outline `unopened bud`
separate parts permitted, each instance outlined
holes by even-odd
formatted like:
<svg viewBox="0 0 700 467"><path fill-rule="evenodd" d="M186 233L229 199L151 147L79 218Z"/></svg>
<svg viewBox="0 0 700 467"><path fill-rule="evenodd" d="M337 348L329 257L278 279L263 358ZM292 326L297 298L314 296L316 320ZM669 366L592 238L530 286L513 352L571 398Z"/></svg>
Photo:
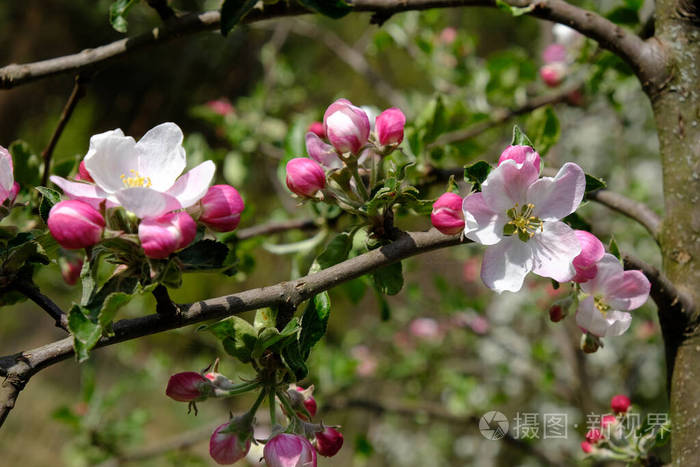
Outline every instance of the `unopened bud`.
<svg viewBox="0 0 700 467"><path fill-rule="evenodd" d="M343 444L343 435L337 430L331 427L324 427L324 430L315 434L316 438L316 449L319 454L326 457L331 457L337 454L337 453L341 448Z"/></svg>
<svg viewBox="0 0 700 467"><path fill-rule="evenodd" d="M56 204L51 208L47 222L51 234L61 246L67 249L79 249L94 245L100 241L105 225L104 219L100 213L87 203L77 200L66 200Z"/></svg>
<svg viewBox="0 0 700 467"><path fill-rule="evenodd" d="M524 145L511 145L506 148L499 157L498 166L507 160L512 160L519 164L522 164L527 161L533 164L538 171L540 171L541 157L532 147Z"/></svg>
<svg viewBox="0 0 700 467"><path fill-rule="evenodd" d="M356 155L362 147L367 143L370 131L370 123L367 114L360 108L355 106L349 101L345 99L339 99L329 106L324 115L323 121L326 135L331 144L341 153L345 153L350 152Z"/></svg>
<svg viewBox="0 0 700 467"><path fill-rule="evenodd" d="M404 135L404 128L406 121L406 117L400 109L396 108L389 108L376 117L375 124L375 131L379 144L383 146L400 144L402 142Z"/></svg>
<svg viewBox="0 0 700 467"><path fill-rule="evenodd" d="M543 62L546 64L562 62L566 62L567 58L567 54L566 49L563 45L559 44L551 44L543 50L542 56Z"/></svg>
<svg viewBox="0 0 700 467"><path fill-rule="evenodd" d="M219 232L228 232L234 230L238 225L240 221L240 217L245 207L243 200L238 192L234 187L227 185L215 185L210 187L205 195L201 200L201 207L202 211L199 220L213 230Z"/></svg>
<svg viewBox="0 0 700 467"><path fill-rule="evenodd" d="M629 408L631 404L630 400L627 396L619 394L621 395L615 395L611 400L611 407L614 413L626 413Z"/></svg>
<svg viewBox="0 0 700 467"><path fill-rule="evenodd" d="M574 232L581 246L581 252L573 261L573 265L577 273L571 281L579 283L585 282L595 277L597 273L597 268L596 264L601 260L605 253L605 248L601 241L594 235L586 231L580 230L575 230Z"/></svg>
<svg viewBox="0 0 700 467"><path fill-rule="evenodd" d="M269 440L265 446L263 453L265 461L268 467L317 467L317 458L316 451L308 440L304 437L297 435L281 433Z"/></svg>
<svg viewBox="0 0 700 467"><path fill-rule="evenodd" d="M463 199L456 193L448 192L442 195L435 201L431 215L431 222L433 226L445 235L453 235L462 231L465 225L464 214L462 208Z"/></svg>
<svg viewBox="0 0 700 467"><path fill-rule="evenodd" d="M76 284L80 276L82 269L83 263L83 259L79 257L59 257L59 263L61 271L61 274L66 284L71 286Z"/></svg>
<svg viewBox="0 0 700 467"><path fill-rule="evenodd" d="M323 122L315 121L310 124L308 128L308 132L311 132L315 134L320 138L325 139L326 137L325 131L324 127Z"/></svg>
<svg viewBox="0 0 700 467"><path fill-rule="evenodd" d="M324 170L318 163L313 160L306 158L294 158L289 161L286 166L286 183L289 189L294 193L303 197L314 197L318 191L324 188L326 183Z"/></svg>
<svg viewBox="0 0 700 467"><path fill-rule="evenodd" d="M194 239L196 235L196 224L189 214L185 212L176 212L166 214L160 217L152 219L143 219L139 225L138 234L143 249L147 257L151 258L160 259L166 258L172 253L189 245Z"/></svg>
<svg viewBox="0 0 700 467"><path fill-rule="evenodd" d="M563 80L566 73L566 65L559 63L553 63L551 64L543 65L539 71L540 76L544 82L548 87L557 87Z"/></svg>
<svg viewBox="0 0 700 467"><path fill-rule="evenodd" d="M251 432L250 427L239 427L240 423L235 419L230 422L225 423L216 428L210 439L209 448L210 455L214 461L221 465L230 465L245 457L250 449L251 445Z"/></svg>
<svg viewBox="0 0 700 467"><path fill-rule="evenodd" d="M170 376L166 390L166 395L174 400L182 402L190 402L203 400L214 394L214 387L210 381L200 374L195 372L183 372Z"/></svg>
<svg viewBox="0 0 700 467"><path fill-rule="evenodd" d="M318 135L313 132L308 132L305 137L306 148L309 156L324 167L329 168L338 168L342 167L343 163L339 157L334 147L324 142Z"/></svg>

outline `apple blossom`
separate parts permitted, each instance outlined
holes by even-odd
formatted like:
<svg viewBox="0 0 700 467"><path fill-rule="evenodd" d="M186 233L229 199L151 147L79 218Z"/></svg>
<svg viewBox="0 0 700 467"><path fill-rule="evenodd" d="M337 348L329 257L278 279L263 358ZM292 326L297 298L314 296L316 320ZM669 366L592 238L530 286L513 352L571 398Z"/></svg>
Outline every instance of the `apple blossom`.
<svg viewBox="0 0 700 467"><path fill-rule="evenodd" d="M558 220L577 210L585 190L585 175L578 165L571 163L564 164L555 177L538 178L539 169L530 159L519 163L510 158L501 162L488 176L482 185L482 192L473 193L464 199L463 208L465 219L464 236L474 241L488 246L483 259L481 273L482 280L490 288L500 293L506 290L515 292L521 289L526 274L530 272L562 282L570 280L576 273L571 261L582 251L577 238L572 228Z"/></svg>
<svg viewBox="0 0 700 467"><path fill-rule="evenodd" d="M75 179L79 181L82 181L94 183L94 181L92 178L85 165L85 161L84 160L80 162L78 169L78 174L76 174Z"/></svg>
<svg viewBox="0 0 700 467"><path fill-rule="evenodd" d="M593 428L586 433L585 437L587 442L594 444L603 439L603 435L599 429Z"/></svg>
<svg viewBox="0 0 700 467"><path fill-rule="evenodd" d="M0 204L4 203L5 199L9 198L14 186L13 165L12 157L8 150L1 146L0 147Z"/></svg>
<svg viewBox="0 0 700 467"><path fill-rule="evenodd" d="M442 331L439 324L435 319L429 318L418 318L410 322L409 329L411 335L417 338L427 340L435 340L440 338L442 334Z"/></svg>
<svg viewBox="0 0 700 467"><path fill-rule="evenodd" d="M234 421L225 423L217 427L210 438L209 451L211 458L220 465L230 465L245 457L250 449L251 445L251 437L238 432L237 427L238 423Z"/></svg>
<svg viewBox="0 0 700 467"><path fill-rule="evenodd" d="M314 160L327 169L341 168L344 165L334 147L324 142L318 135L313 132L308 132L305 137L306 147L308 155Z"/></svg>
<svg viewBox="0 0 700 467"><path fill-rule="evenodd" d="M294 158L289 161L286 166L286 183L289 189L296 194L303 197L312 197L320 190L324 188L326 183L324 170L318 163L311 159L305 158Z"/></svg>
<svg viewBox="0 0 700 467"><path fill-rule="evenodd" d="M308 440L302 436L284 433L280 433L267 442L264 449L264 458L268 467L316 467L317 463L316 451Z"/></svg>
<svg viewBox="0 0 700 467"><path fill-rule="evenodd" d="M326 135L331 144L341 153L345 153L350 152L356 155L360 150L368 141L370 130L370 121L365 111L358 107L354 106L351 102L346 99L338 99L328 107L324 115L323 122Z"/></svg>
<svg viewBox="0 0 700 467"><path fill-rule="evenodd" d="M209 101L205 104L210 110L219 115L224 116L234 113L234 107L228 99L224 98L221 98Z"/></svg>
<svg viewBox="0 0 700 467"><path fill-rule="evenodd" d="M596 264L605 255L605 249L601 241L595 236L588 232L580 230L575 230L575 233L581 245L581 253L573 260L573 265L576 270L576 274L572 281L579 283L585 282L595 277L597 270Z"/></svg>
<svg viewBox="0 0 700 467"><path fill-rule="evenodd" d="M580 285L583 292L590 295L580 302L576 315L577 324L588 332L599 337L608 337L621 335L629 328L631 321L631 315L627 311L637 308L644 304L649 296L650 284L642 272L637 270L625 271L617 258L610 254L605 254L597 264L597 272L596 276Z"/></svg>
<svg viewBox="0 0 700 467"><path fill-rule="evenodd" d="M315 134L320 138L325 138L326 136L324 127L323 122L315 121L309 125L309 126L307 131Z"/></svg>
<svg viewBox="0 0 700 467"><path fill-rule="evenodd" d="M465 225L464 220L464 214L462 210L463 199L458 194L450 192L446 192L437 199L433 205L431 216L431 224L442 233L446 235L453 235L462 231Z"/></svg>
<svg viewBox="0 0 700 467"><path fill-rule="evenodd" d="M227 185L214 185L208 189L207 193L200 201L202 210L199 220L213 230L220 232L228 232L234 230L238 225L240 221L240 217L245 207L243 200L238 192L234 187Z"/></svg>
<svg viewBox="0 0 700 467"><path fill-rule="evenodd" d="M138 229L138 236L147 258L162 259L167 257L172 253L189 245L194 239L196 235L196 224L189 214L185 212L175 212L166 214L157 218L153 218L143 219L140 223Z"/></svg>
<svg viewBox="0 0 700 467"><path fill-rule="evenodd" d="M510 145L499 155L498 165L500 165L507 160L512 160L519 164L521 164L526 161L532 162L539 174L541 167L541 160L540 156L532 147L525 145Z"/></svg>
<svg viewBox="0 0 700 467"><path fill-rule="evenodd" d="M51 181L60 187L69 198L84 201L96 207L106 199L108 206L120 205L140 218L154 218L175 210L192 206L204 196L214 175L215 167L212 161L205 161L180 177L186 165L185 151L182 145L183 133L176 124L168 122L152 128L137 142L118 129L92 136L88 152L84 159L85 167L95 183L72 182L57 176L50 177Z"/></svg>
<svg viewBox="0 0 700 467"><path fill-rule="evenodd" d="M377 141L383 146L398 144L402 142L404 135L404 128L406 121L406 117L400 109L396 108L390 108L385 110L375 118L375 132L377 137Z"/></svg>
<svg viewBox="0 0 700 467"><path fill-rule="evenodd" d="M542 59L545 64L565 62L567 61L567 54L565 46L561 44L551 44L546 47L542 54Z"/></svg>
<svg viewBox="0 0 700 467"><path fill-rule="evenodd" d="M76 200L59 201L50 210L47 222L51 234L61 246L67 249L79 249L94 245L100 241L105 225L105 221L102 215L89 204Z"/></svg>
<svg viewBox="0 0 700 467"><path fill-rule="evenodd" d="M623 395L615 395L611 400L611 407L614 413L626 413L629 408L631 404L630 400L627 396Z"/></svg>
<svg viewBox="0 0 700 467"><path fill-rule="evenodd" d="M580 445L584 453L588 454L590 453L594 450L593 445L586 441L582 441Z"/></svg>
<svg viewBox="0 0 700 467"><path fill-rule="evenodd" d="M561 63L551 63L542 66L539 71L540 76L544 82L548 87L557 87L563 81L566 74L567 68L565 64Z"/></svg>
<svg viewBox="0 0 700 467"><path fill-rule="evenodd" d="M337 454L337 452L341 449L344 440L342 434L334 428L330 427L324 427L324 431L316 432L316 449L319 454L326 457L331 457Z"/></svg>
<svg viewBox="0 0 700 467"><path fill-rule="evenodd" d="M200 374L195 372L182 372L172 375L169 379L166 390L166 395L175 400L181 402L188 402L204 400L214 394L214 386L210 381Z"/></svg>

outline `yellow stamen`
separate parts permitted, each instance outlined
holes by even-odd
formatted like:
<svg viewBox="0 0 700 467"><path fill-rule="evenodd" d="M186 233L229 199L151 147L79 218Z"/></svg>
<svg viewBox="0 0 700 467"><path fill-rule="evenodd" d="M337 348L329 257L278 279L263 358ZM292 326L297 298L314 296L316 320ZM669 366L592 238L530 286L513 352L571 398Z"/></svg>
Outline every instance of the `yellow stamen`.
<svg viewBox="0 0 700 467"><path fill-rule="evenodd" d="M594 305L603 316L606 316L606 312L610 310L610 306L606 304L603 298L603 297L598 295L594 297Z"/></svg>
<svg viewBox="0 0 700 467"><path fill-rule="evenodd" d="M125 186L128 188L133 187L149 187L152 185L150 177L143 177L136 171L132 169L130 171L133 175L132 177L128 177L124 174L121 175L120 178Z"/></svg>
<svg viewBox="0 0 700 467"><path fill-rule="evenodd" d="M508 235L517 234L522 241L526 241L533 237L537 230L543 231L543 221L537 217L532 215L534 211L534 204L529 203L521 207L516 203L515 207L508 210L507 214L511 219L504 228L504 232Z"/></svg>

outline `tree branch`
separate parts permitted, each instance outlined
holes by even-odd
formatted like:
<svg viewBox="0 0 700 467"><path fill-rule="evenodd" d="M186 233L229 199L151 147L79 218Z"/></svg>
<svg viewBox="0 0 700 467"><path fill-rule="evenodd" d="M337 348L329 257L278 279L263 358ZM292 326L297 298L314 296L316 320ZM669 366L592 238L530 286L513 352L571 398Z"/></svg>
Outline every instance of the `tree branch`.
<svg viewBox="0 0 700 467"><path fill-rule="evenodd" d="M31 300L50 315L54 319L56 327L60 328L69 333L68 326L68 321L66 313L50 299L41 293L38 287L34 284L27 284L20 282L13 283L14 288Z"/></svg>
<svg viewBox="0 0 700 467"><path fill-rule="evenodd" d="M114 335L101 338L96 347L102 347L214 319L220 319L252 310L273 306L295 306L321 292L380 268L412 256L470 241L454 236L446 236L433 229L427 232L402 233L396 241L323 270L292 281L279 283L271 286L253 289L226 296L204 300L186 305L180 305L177 314L162 314L156 313L137 318L120 320L113 325ZM13 405L18 393L27 381L38 371L73 356L73 338L69 337L22 353L0 358L0 374L10 378L19 389L9 395ZM0 400L0 409L9 412L12 407ZM0 411L0 422L8 415Z"/></svg>
<svg viewBox="0 0 700 467"><path fill-rule="evenodd" d="M85 94L85 85L88 79L80 75L76 75L74 82L74 86L56 127L47 146L42 153L42 158L44 162L44 171L42 177L42 185L46 186L48 182L50 172L51 158L54 150L62 133L78 102Z"/></svg>
<svg viewBox="0 0 700 467"><path fill-rule="evenodd" d="M272 222L238 230L235 236L240 241L246 240L258 236L269 235L283 232L291 230L314 230L318 229L317 223L312 219L300 219L296 220L293 220L277 222Z"/></svg>
<svg viewBox="0 0 700 467"><path fill-rule="evenodd" d="M75 54L26 64L13 64L0 68L0 88L7 89L39 79L64 73L83 71L138 50L145 49L180 37L218 28L221 16L217 10L198 14L190 14L174 18L162 28L156 28L149 32L120 40ZM508 0L509 4L520 7L532 7L532 16L565 24L577 30L584 35L598 41L600 45L618 55L630 65L646 88L661 82L666 75L665 59L653 38L648 42L597 14L569 4L562 0ZM372 12L383 20L403 11L441 8L478 6L497 7L496 0L355 0L352 4L355 12ZM256 9L244 18L243 23L251 23L267 19L311 13L299 5L279 2Z"/></svg>
<svg viewBox="0 0 700 467"><path fill-rule="evenodd" d="M586 194L586 198L597 202L634 220L644 227L653 237L658 243L661 226L661 218L645 204L626 197L618 193L610 191L606 189L602 189Z"/></svg>

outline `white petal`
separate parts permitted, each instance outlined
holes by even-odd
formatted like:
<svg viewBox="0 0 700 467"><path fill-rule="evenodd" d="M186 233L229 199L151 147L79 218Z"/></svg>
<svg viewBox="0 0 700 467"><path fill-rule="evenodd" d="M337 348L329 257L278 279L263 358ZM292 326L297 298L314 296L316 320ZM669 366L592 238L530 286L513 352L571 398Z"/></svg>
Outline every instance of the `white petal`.
<svg viewBox="0 0 700 467"><path fill-rule="evenodd" d="M543 177L532 184L527 191L527 201L535 206L533 215L543 220L559 220L575 211L581 202L585 191L585 174L579 166L573 163L565 163L555 177Z"/></svg>
<svg viewBox="0 0 700 467"><path fill-rule="evenodd" d="M581 252L580 242L573 229L562 222L544 222L542 231L538 231L531 240L534 258L533 273L553 279L559 282L565 282L571 280L576 272L572 262Z"/></svg>
<svg viewBox="0 0 700 467"><path fill-rule="evenodd" d="M500 243L488 247L485 252L482 264L481 277L484 283L490 288L499 293L506 291L518 292L522 286L525 276L532 268L532 254L530 246L513 236L504 238Z"/></svg>
<svg viewBox="0 0 700 467"><path fill-rule="evenodd" d="M632 316L631 314L626 312L613 310L608 312L606 318L609 324L609 327L604 337L613 337L618 336L622 334L628 330L631 324Z"/></svg>
<svg viewBox="0 0 700 467"><path fill-rule="evenodd" d="M507 220L506 216L502 213L496 213L489 208L484 202L482 193L474 193L464 198L462 205L465 221L465 227L464 232L466 237L474 241L484 245L492 245L501 241L503 237L503 228Z"/></svg>
<svg viewBox="0 0 700 467"><path fill-rule="evenodd" d="M594 304L594 298L591 295L579 303L576 315L576 322L578 326L599 337L604 337L607 331L609 325L604 316L596 308Z"/></svg>
<svg viewBox="0 0 700 467"><path fill-rule="evenodd" d="M121 190L115 194L121 205L127 210L133 212L138 218L151 218L156 217L177 209L182 208L176 198L171 195L154 190L150 188L140 187L134 187Z"/></svg>
<svg viewBox="0 0 700 467"><path fill-rule="evenodd" d="M0 147L0 199L1 204L9 194L14 183L12 158L8 150L1 146Z"/></svg>
<svg viewBox="0 0 700 467"><path fill-rule="evenodd" d="M215 165L210 159L195 167L179 178L171 188L166 193L175 197L183 208L189 207L197 202L206 194L216 169Z"/></svg>
<svg viewBox="0 0 700 467"><path fill-rule="evenodd" d="M151 178L151 188L160 191L166 191L173 185L186 166L186 159L185 150L182 145L183 133L175 123L167 122L154 127L143 136L136 145L139 160L137 169L140 176Z"/></svg>
<svg viewBox="0 0 700 467"><path fill-rule="evenodd" d="M529 186L535 182L539 176L539 171L531 161L526 161L521 164L519 164L513 160L507 160L502 162L499 166L491 171L486 180L482 185L482 191L486 204L495 212L504 212L514 207L516 203L522 206L526 203L526 196Z"/></svg>
<svg viewBox="0 0 700 467"><path fill-rule="evenodd" d="M138 162L134 139L124 135L120 128L96 135L91 137L88 152L84 159L86 167L96 184L109 193L113 193L125 187L120 177L121 175L130 176L130 170L137 170Z"/></svg>
<svg viewBox="0 0 700 467"><path fill-rule="evenodd" d="M61 188L66 196L70 199L80 200L89 204L96 209L100 210L100 204L110 195L92 183L73 182L57 176L51 176L50 180L60 188ZM114 203L108 202L107 207L111 207Z"/></svg>
<svg viewBox="0 0 700 467"><path fill-rule="evenodd" d="M584 283L580 284L583 291L594 295L597 294L604 293L608 284L617 277L621 276L624 272L623 267L619 260L612 254L606 253L601 260L596 263L597 271L596 276Z"/></svg>

